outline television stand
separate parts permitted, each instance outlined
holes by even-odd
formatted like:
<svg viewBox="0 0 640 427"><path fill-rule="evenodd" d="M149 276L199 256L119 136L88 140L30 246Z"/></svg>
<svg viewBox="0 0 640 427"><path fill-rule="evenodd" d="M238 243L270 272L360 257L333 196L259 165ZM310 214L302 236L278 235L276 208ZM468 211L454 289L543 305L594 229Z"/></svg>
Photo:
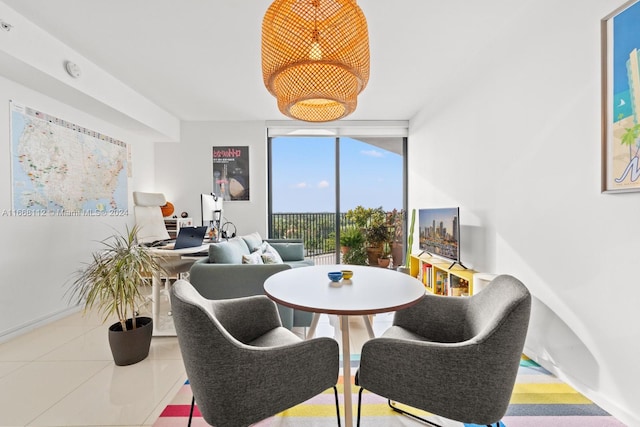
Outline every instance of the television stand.
<svg viewBox="0 0 640 427"><path fill-rule="evenodd" d="M473 295L473 283L475 271L466 267L462 263L449 260L427 254L426 250L418 255L414 254L410 254L410 275L421 279L427 291L435 294L449 296L469 296ZM457 263L461 268L455 266Z"/></svg>
<svg viewBox="0 0 640 427"><path fill-rule="evenodd" d="M461 262L455 261L447 268L450 269L455 265L458 264L460 266L464 269L467 270L467 267L462 264Z"/></svg>

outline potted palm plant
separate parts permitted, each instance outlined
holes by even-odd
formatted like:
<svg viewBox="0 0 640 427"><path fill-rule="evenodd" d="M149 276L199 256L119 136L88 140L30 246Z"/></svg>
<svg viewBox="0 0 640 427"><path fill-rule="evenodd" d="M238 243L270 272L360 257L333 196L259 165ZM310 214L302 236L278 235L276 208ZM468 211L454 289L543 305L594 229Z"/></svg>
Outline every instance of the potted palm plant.
<svg viewBox="0 0 640 427"><path fill-rule="evenodd" d="M83 304L85 313L95 307L104 318L104 322L114 315L119 320L109 327L109 341L115 364L120 366L134 364L144 359L148 356L153 328L152 319L148 317L137 317L136 304L144 298L140 291L148 282L154 272L163 272L162 268L147 249L137 244L137 226L131 229L127 227L126 234L115 234L100 242L103 246L102 250L93 253L91 261L75 272L73 281L68 291L69 299L77 304Z"/></svg>

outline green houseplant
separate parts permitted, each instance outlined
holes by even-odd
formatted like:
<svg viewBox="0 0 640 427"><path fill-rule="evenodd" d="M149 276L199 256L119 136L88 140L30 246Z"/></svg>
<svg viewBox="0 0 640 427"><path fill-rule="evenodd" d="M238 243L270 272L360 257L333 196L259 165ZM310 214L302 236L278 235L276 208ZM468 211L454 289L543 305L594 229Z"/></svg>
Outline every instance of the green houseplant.
<svg viewBox="0 0 640 427"><path fill-rule="evenodd" d="M382 246L384 242L389 242L390 238L389 226L387 223L387 215L382 206L375 208L365 208L360 205L355 208L350 210L346 214L346 219L359 228L364 235L367 255L369 265L377 265L377 261L382 251Z"/></svg>
<svg viewBox="0 0 640 427"><path fill-rule="evenodd" d="M343 264L360 265L367 265L367 252L365 247L362 244L361 246L355 247L350 248L343 256L342 261Z"/></svg>
<svg viewBox="0 0 640 427"><path fill-rule="evenodd" d="M382 245L382 250L380 255L378 258L378 264L379 266L384 268L388 268L391 260L391 248L389 242L385 241Z"/></svg>
<svg viewBox="0 0 640 427"><path fill-rule="evenodd" d="M119 320L109 327L109 342L116 365L127 365L139 362L148 356L153 327L151 317L137 317L135 304L144 299L140 289L148 284L149 280L154 272L162 272L162 268L147 249L137 244L137 228L127 228L126 233L113 235L101 241L102 249L93 253L91 261L75 272L73 281L69 290L69 299L77 304L83 304L85 313L95 307L102 316L105 323L113 315Z"/></svg>
<svg viewBox="0 0 640 427"><path fill-rule="evenodd" d="M365 235L368 248L367 247L369 262L370 265L377 265L377 259L380 257L384 243L388 243L389 239L389 231L387 225L382 222L373 224L372 224L365 229Z"/></svg>
<svg viewBox="0 0 640 427"><path fill-rule="evenodd" d="M394 267L397 267L403 263L405 224L404 226L405 214L404 210L393 209L393 211L387 213L387 223L389 227L391 238L391 256Z"/></svg>
<svg viewBox="0 0 640 427"><path fill-rule="evenodd" d="M360 229L354 226L350 226L340 233L340 244L343 249L343 254L345 254L349 249L354 248L358 248L364 245L365 238Z"/></svg>

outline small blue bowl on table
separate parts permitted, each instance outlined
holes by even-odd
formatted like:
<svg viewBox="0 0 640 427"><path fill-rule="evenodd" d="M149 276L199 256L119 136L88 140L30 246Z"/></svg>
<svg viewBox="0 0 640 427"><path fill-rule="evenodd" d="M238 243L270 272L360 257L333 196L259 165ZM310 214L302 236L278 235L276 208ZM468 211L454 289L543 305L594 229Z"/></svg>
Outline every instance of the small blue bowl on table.
<svg viewBox="0 0 640 427"><path fill-rule="evenodd" d="M329 279L333 282L337 282L341 280L343 276L343 274L341 271L338 271L334 272L329 272L328 275Z"/></svg>

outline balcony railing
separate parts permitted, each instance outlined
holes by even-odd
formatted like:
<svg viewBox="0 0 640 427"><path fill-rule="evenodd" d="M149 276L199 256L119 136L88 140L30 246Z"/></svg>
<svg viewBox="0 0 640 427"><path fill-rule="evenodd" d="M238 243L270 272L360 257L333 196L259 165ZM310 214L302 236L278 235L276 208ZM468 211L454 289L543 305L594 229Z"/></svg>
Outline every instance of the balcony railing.
<svg viewBox="0 0 640 427"><path fill-rule="evenodd" d="M304 243L306 253L305 256L312 259L318 264L336 264L336 240L335 236L336 222L336 215L333 213L277 213L271 215L270 234L270 238L297 239L302 239ZM340 214L340 224L342 229L350 224L346 219L346 214Z"/></svg>
<svg viewBox="0 0 640 427"><path fill-rule="evenodd" d="M275 213L270 216L270 238L295 239L303 239L307 258L313 259L317 265L335 264L339 262L339 248L336 244L336 213ZM346 218L346 213L341 213L339 219L341 231L354 224Z"/></svg>

